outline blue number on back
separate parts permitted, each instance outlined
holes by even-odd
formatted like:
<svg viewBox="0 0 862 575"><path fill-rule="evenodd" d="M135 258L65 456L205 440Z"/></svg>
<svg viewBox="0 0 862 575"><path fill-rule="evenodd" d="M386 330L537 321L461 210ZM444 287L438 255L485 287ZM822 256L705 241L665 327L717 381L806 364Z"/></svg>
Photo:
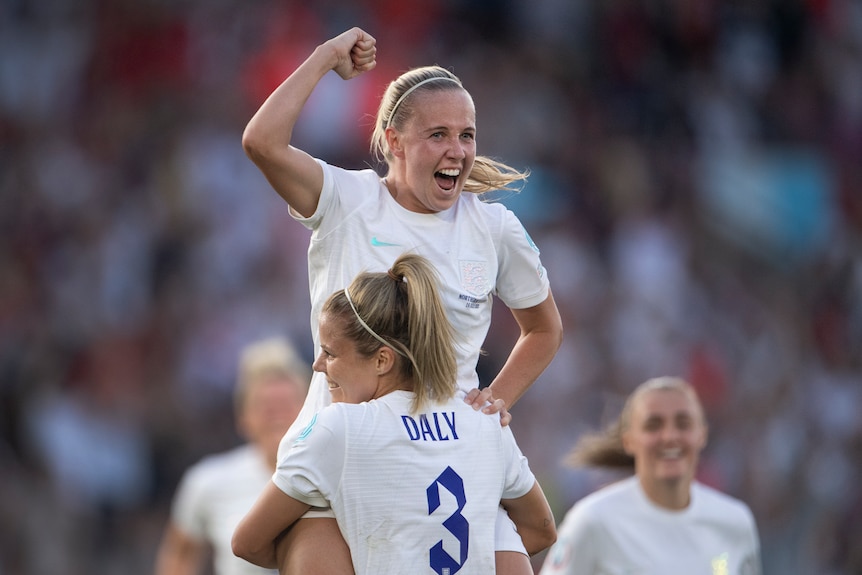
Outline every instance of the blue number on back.
<svg viewBox="0 0 862 575"><path fill-rule="evenodd" d="M463 565L467 558L469 538L469 523L461 513L466 503L466 497L462 478L450 467L447 467L426 490L429 511L429 515L435 511L440 505L440 487L446 488L455 498L459 508L442 523L446 529L460 542L460 555L458 560L451 557L443 548L443 540L439 541L430 549L430 565L435 572L440 575L452 575L458 572Z"/></svg>

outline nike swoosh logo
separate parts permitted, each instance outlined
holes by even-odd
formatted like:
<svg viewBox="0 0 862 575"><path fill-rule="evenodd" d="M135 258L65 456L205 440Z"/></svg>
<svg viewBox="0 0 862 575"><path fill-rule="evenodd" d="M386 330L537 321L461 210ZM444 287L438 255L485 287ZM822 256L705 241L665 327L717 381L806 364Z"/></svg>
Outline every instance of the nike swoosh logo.
<svg viewBox="0 0 862 575"><path fill-rule="evenodd" d="M396 247L400 245L400 244L391 243L385 242L378 240L376 236L373 236L370 241L371 245L377 247Z"/></svg>

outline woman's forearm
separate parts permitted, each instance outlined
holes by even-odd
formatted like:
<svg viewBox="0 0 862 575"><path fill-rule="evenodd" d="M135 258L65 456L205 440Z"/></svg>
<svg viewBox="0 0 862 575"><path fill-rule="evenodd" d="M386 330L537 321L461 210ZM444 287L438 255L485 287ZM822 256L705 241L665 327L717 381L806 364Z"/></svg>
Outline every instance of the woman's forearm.
<svg viewBox="0 0 862 575"><path fill-rule="evenodd" d="M561 318L551 292L544 302L531 308L511 311L519 325L521 333L503 367L490 385L493 397L497 399L503 399L508 410L525 393L552 361L561 344L563 331Z"/></svg>

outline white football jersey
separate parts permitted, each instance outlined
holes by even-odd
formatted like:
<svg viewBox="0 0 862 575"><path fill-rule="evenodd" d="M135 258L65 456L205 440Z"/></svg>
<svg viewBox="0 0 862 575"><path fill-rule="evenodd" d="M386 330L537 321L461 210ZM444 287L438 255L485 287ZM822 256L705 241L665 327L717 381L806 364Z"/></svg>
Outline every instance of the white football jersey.
<svg viewBox="0 0 862 575"><path fill-rule="evenodd" d="M289 496L317 507L331 507L351 552L356 574L484 574L495 572L495 526L501 498L523 497L536 482L508 427L500 427L499 417L476 412L463 401L463 395L411 415L410 410L413 393L397 391L376 400L360 404L334 403L316 415L281 460L272 481Z"/></svg>
<svg viewBox="0 0 862 575"><path fill-rule="evenodd" d="M308 218L293 217L312 231L308 255L311 308L311 328L317 354L318 348L318 317L323 304L332 293L345 287L361 272L385 272L402 253L416 253L430 260L439 274L441 300L456 333L463 338L457 352L459 388L468 391L479 386L476 370L479 354L491 322L493 295L511 308L521 309L539 305L549 296L549 283L536 246L516 216L502 204L484 203L475 194L463 193L452 208L439 213L421 214L407 210L394 200L374 170L345 170L318 160L323 169L324 183L316 212ZM314 373L303 409L282 442L279 452L283 453L314 414L332 401L323 374Z"/></svg>
<svg viewBox="0 0 862 575"><path fill-rule="evenodd" d="M759 575L761 571L759 540L752 512L743 502L697 482L691 487L691 503L685 510L673 511L658 507L646 497L636 477L631 477L590 494L574 505L558 528L558 539L547 554L540 575Z"/></svg>

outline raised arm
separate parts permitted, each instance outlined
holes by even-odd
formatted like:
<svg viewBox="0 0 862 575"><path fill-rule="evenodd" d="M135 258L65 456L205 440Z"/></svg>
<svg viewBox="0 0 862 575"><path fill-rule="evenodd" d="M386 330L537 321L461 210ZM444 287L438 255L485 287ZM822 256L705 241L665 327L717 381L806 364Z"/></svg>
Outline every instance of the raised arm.
<svg viewBox="0 0 862 575"><path fill-rule="evenodd" d="M310 506L289 496L270 481L252 508L241 521L234 532L231 543L232 550L235 555L256 565L266 568L278 568L276 545L279 536L308 510Z"/></svg>
<svg viewBox="0 0 862 575"><path fill-rule="evenodd" d="M541 304L525 309L512 309L511 311L520 328L520 335L506 362L489 387L494 399L502 399L508 410L536 380L550 363L561 345L563 329L560 315L550 290L548 296Z"/></svg>
<svg viewBox="0 0 862 575"><path fill-rule="evenodd" d="M557 534L555 520L549 504L538 482L536 482L528 493L517 499L504 499L500 502L515 525L527 551L531 556L548 548L556 541Z"/></svg>
<svg viewBox="0 0 862 575"><path fill-rule="evenodd" d="M323 171L310 155L290 145L293 129L302 109L316 86L326 73L333 69L342 79L350 79L376 67L376 40L359 28L353 28L317 47L309 57L271 94L246 126L242 140L243 150L263 173L276 192L300 215L307 217L313 214L317 206L323 183Z"/></svg>

